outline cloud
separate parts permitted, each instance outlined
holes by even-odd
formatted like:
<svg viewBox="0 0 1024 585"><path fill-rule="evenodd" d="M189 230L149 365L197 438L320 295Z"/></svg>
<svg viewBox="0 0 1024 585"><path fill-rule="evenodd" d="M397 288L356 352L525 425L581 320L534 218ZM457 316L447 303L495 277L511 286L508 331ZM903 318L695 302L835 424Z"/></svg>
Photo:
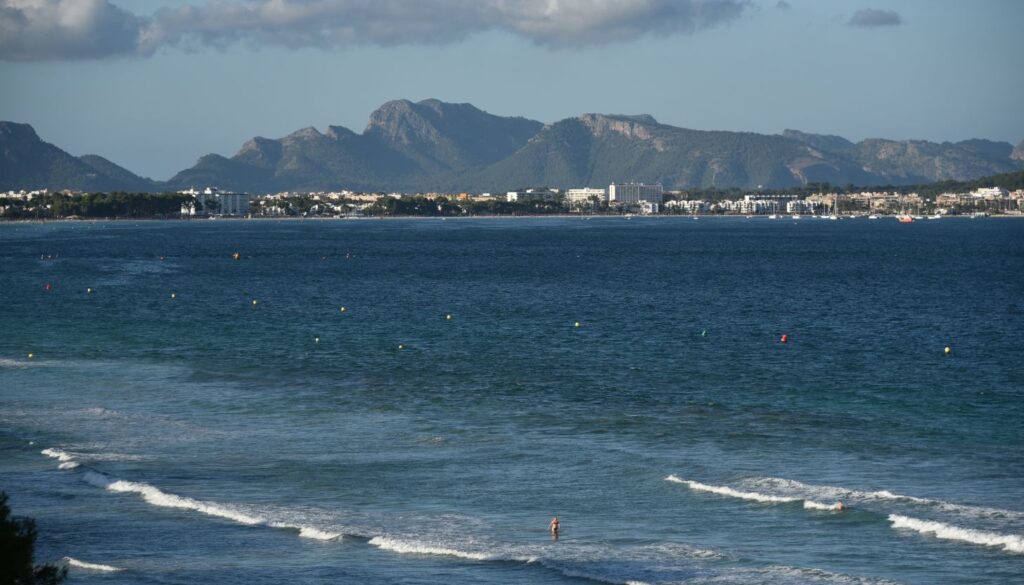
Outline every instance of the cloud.
<svg viewBox="0 0 1024 585"><path fill-rule="evenodd" d="M864 9L858 11L852 15L848 22L848 25L857 27L872 28L887 26L897 26L903 24L903 20L899 13L891 10L877 9Z"/></svg>
<svg viewBox="0 0 1024 585"><path fill-rule="evenodd" d="M194 49L245 43L257 46L310 47L333 49L356 45L390 46L412 44L442 45L459 42L472 35L490 30L503 31L551 48L594 46L630 41L645 36L666 36L692 33L736 20L752 6L750 0L243 0L236 2L212 0L160 9L151 17L136 15L105 0L0 0L0 60L86 59L113 56L149 56L159 47L171 45Z"/></svg>
<svg viewBox="0 0 1024 585"><path fill-rule="evenodd" d="M150 25L146 20L112 4L107 0L0 0L0 58L13 61L62 59L87 59L129 54L149 54L156 45Z"/></svg>

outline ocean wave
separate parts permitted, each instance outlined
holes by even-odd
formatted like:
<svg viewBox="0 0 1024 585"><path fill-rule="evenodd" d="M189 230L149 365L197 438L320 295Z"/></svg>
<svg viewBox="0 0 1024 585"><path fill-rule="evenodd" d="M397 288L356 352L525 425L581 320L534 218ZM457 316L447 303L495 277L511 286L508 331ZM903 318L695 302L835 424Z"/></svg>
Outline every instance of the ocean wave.
<svg viewBox="0 0 1024 585"><path fill-rule="evenodd" d="M765 489L786 494L792 494L811 499L870 502L893 502L932 507L943 512L967 518L978 518L1024 520L1024 512L981 506L954 503L936 499L925 498L895 493L888 490L864 491L836 486L807 484L794 480L772 477L762 477L745 480L741 483L759 489Z"/></svg>
<svg viewBox="0 0 1024 585"><path fill-rule="evenodd" d="M265 524L266 520L223 505L167 493L149 484L116 479L94 471L87 471L84 477L85 481L95 486L100 487L112 492L135 493L139 495L148 503L155 506L196 511L211 516L223 518L247 525Z"/></svg>
<svg viewBox="0 0 1024 585"><path fill-rule="evenodd" d="M41 454L58 460L64 463L73 462L74 458L71 454L59 449L51 448L47 448L40 451Z"/></svg>
<svg viewBox="0 0 1024 585"><path fill-rule="evenodd" d="M283 522L271 522L267 525L274 528L293 530L297 531L300 537L323 541L340 540L345 535L341 532L336 532L325 530L311 526L287 523Z"/></svg>
<svg viewBox="0 0 1024 585"><path fill-rule="evenodd" d="M52 448L42 449L41 454L42 454L60 461L57 469L66 470L74 469L80 466L80 463L76 461L71 454L61 450Z"/></svg>
<svg viewBox="0 0 1024 585"><path fill-rule="evenodd" d="M94 571L105 572L116 572L124 570L113 566L94 563L90 563L78 560L71 557L64 557L64 560L69 567Z"/></svg>
<svg viewBox="0 0 1024 585"><path fill-rule="evenodd" d="M1024 553L1024 536L969 529L934 521L922 520L895 514L891 514L888 518L894 529L906 529L913 530L922 534L931 534L940 539L954 540L995 547L1002 547L1005 551L1017 553Z"/></svg>
<svg viewBox="0 0 1024 585"><path fill-rule="evenodd" d="M385 550L402 554L413 554L443 556L451 556L465 559L483 561L491 561L495 560L531 562L535 559L529 557L523 558L506 557L493 553L468 551L456 549L437 543L429 543L417 541L402 540L383 536L375 536L369 540L369 544Z"/></svg>
<svg viewBox="0 0 1024 585"><path fill-rule="evenodd" d="M810 510L829 511L838 511L841 509L839 503L830 504L826 504L811 500L804 500L803 507Z"/></svg>
<svg viewBox="0 0 1024 585"><path fill-rule="evenodd" d="M674 475L669 475L666 480L672 482L686 485L692 489L698 491L703 491L736 498L766 503L788 503L800 501L800 498L776 496L754 492L746 492L740 491L724 486L717 486L705 484L690 480L683 480Z"/></svg>
<svg viewBox="0 0 1024 585"><path fill-rule="evenodd" d="M210 516L227 519L243 525L252 526L263 525L269 527L296 531L300 537L316 540L327 541L338 540L343 537L343 533L304 524L272 520L259 515L248 513L235 507L168 493L154 486L144 483L120 480L89 469L82 477L86 482L112 492L139 494L145 502L154 506L194 511Z"/></svg>

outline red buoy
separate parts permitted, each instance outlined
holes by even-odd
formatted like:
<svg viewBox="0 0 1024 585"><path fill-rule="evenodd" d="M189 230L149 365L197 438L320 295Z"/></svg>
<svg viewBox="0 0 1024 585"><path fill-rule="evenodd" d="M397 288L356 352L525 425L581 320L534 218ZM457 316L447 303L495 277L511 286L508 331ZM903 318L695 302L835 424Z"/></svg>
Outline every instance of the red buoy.
<svg viewBox="0 0 1024 585"><path fill-rule="evenodd" d="M781 343L785 344L786 343L788 342L788 335L784 334L783 334L780 339Z"/></svg>

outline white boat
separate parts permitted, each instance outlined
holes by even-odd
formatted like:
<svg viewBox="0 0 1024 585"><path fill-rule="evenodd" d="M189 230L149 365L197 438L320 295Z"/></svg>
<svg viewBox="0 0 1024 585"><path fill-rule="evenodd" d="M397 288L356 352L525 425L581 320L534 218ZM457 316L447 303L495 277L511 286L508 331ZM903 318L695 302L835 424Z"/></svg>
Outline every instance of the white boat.
<svg viewBox="0 0 1024 585"><path fill-rule="evenodd" d="M770 219L778 219L779 216L776 214L771 214L767 217Z"/></svg>
<svg viewBox="0 0 1024 585"><path fill-rule="evenodd" d="M792 217L792 219L797 220L801 219L801 216L798 214L794 214L790 217Z"/></svg>
<svg viewBox="0 0 1024 585"><path fill-rule="evenodd" d="M875 214L872 214L868 216L868 219L875 220L879 219L879 216Z"/></svg>
<svg viewBox="0 0 1024 585"><path fill-rule="evenodd" d="M934 220L941 219L942 217L942 215L937 213L927 217L929 218L927 219Z"/></svg>

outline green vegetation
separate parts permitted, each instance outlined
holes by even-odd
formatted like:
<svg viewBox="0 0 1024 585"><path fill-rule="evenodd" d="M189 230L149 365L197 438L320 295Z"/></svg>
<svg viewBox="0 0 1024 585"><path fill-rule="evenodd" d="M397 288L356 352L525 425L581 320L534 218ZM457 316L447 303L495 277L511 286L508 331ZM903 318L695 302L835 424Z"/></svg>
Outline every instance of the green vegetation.
<svg viewBox="0 0 1024 585"><path fill-rule="evenodd" d="M61 583L66 577L67 569L48 564L39 566L34 566L34 551L37 534L34 519L11 517L7 494L0 491L0 585L53 585Z"/></svg>
<svg viewBox="0 0 1024 585"><path fill-rule="evenodd" d="M178 217L182 204L192 200L192 196L175 193L166 193L160 194L115 192L113 193L88 193L80 195L68 195L61 193L52 193L36 196L30 201L25 201L0 197L0 218L13 219L51 219L76 217L81 218L161 218Z"/></svg>

